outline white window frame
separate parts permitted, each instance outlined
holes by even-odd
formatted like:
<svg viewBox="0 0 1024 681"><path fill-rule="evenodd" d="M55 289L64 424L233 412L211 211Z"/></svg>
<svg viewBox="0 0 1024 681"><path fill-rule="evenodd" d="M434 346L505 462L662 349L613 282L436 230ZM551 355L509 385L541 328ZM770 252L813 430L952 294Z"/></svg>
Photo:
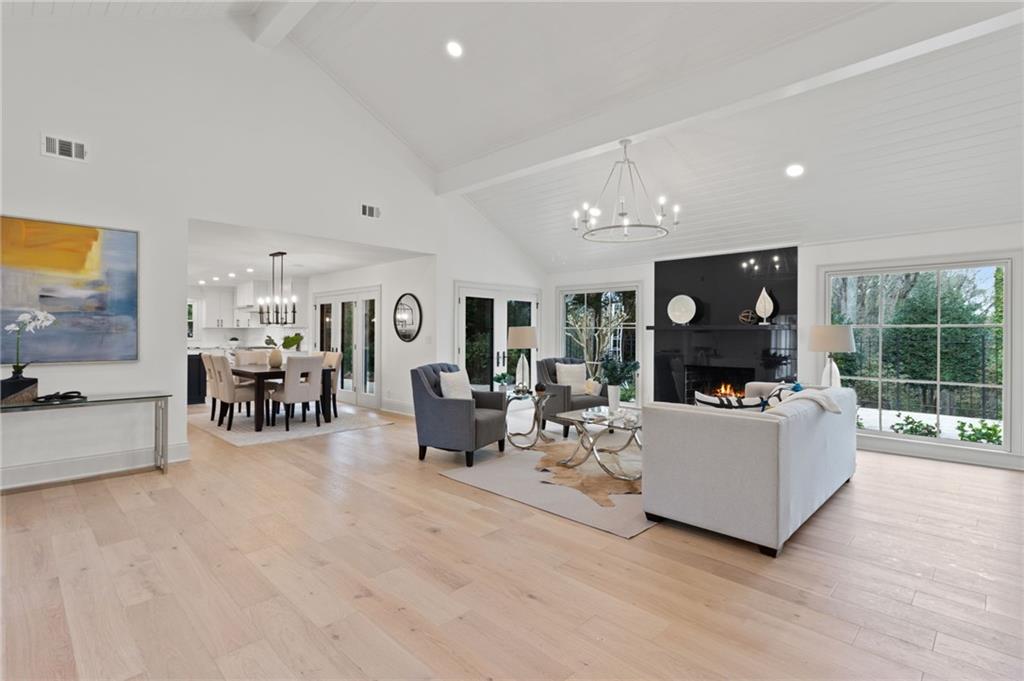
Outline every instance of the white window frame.
<svg viewBox="0 0 1024 681"><path fill-rule="evenodd" d="M636 360L640 363L641 369L636 376L636 402L641 402L643 383L644 364L643 349L645 339L640 332L644 330L643 313L643 281L627 281L578 286L568 286L556 288L556 296L558 309L558 353L562 356L566 356L566 349L565 330L566 326L565 303L565 295L572 295L631 290L635 292L636 332L635 340L636 354Z"/></svg>
<svg viewBox="0 0 1024 681"><path fill-rule="evenodd" d="M941 329L947 327L997 328L997 324L981 325L941 324L941 296L938 297L936 324L904 325L889 325L881 323L883 311L880 303L878 324L852 324L854 328L879 328L879 372L881 372L881 330L887 328L936 328L936 414L941 410L941 389L943 385L998 388L1002 389L1003 433L1003 444L977 443L947 438L908 435L878 430L858 429L858 437L869 442L874 438L892 441L894 445L902 442L920 443L947 448L957 448L1004 455L1013 453L1014 434L1018 425L1013 417L1014 410L1012 383L1015 365L1013 356L1015 321L1012 317L1013 309L1013 259L1004 255L994 255L967 260L945 259L911 260L889 262L882 266L862 264L831 266L819 269L822 300L819 323L831 324L832 278L847 276L864 276L913 272L950 270L998 266L1004 269L1003 369L1002 386L996 386L941 380ZM934 382L905 379L883 379L879 377L855 377L865 380L877 381L881 392L882 383L930 383ZM941 280L936 280L937 292L941 290ZM916 453L897 450L892 453ZM939 457L934 457L961 460L957 457ZM880 393L878 399L881 411Z"/></svg>

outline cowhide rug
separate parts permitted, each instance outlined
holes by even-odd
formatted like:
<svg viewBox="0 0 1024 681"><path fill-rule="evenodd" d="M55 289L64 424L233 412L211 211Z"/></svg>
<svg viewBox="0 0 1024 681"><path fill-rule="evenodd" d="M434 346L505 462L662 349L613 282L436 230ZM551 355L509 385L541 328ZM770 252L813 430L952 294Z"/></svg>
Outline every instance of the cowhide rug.
<svg viewBox="0 0 1024 681"><path fill-rule="evenodd" d="M614 478L605 473L592 456L583 464L574 468L568 468L557 463L570 455L576 447L576 440L545 444L540 442L535 449L543 455L535 466L536 470L550 473L552 477L543 483L566 486L580 491L600 506L611 507L615 505L609 495L642 494L642 480L632 481L625 481ZM618 473L632 474L639 470L641 465L641 453L634 443L618 454L618 466L614 465L616 455L605 455L605 461L611 469ZM577 454L577 459L583 455L582 448Z"/></svg>

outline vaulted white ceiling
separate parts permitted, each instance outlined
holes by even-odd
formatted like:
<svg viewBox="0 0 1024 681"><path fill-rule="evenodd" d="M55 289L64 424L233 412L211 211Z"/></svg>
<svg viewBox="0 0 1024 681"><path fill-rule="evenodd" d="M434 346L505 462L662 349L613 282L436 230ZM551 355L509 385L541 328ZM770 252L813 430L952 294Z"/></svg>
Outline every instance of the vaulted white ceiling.
<svg viewBox="0 0 1024 681"><path fill-rule="evenodd" d="M271 49L288 39L434 169L438 194L461 194L549 269L585 268L697 253L1024 221L1022 3L625 3L212 2L146 3L78 1L4 3L4 13L162 17L229 16L260 46ZM634 138L633 154L653 195L664 193L683 206L681 229L657 243L610 246L585 242L569 230L571 210L598 193L623 137ZM450 38L463 43L465 56L454 61L443 50ZM807 173L794 181L782 172L791 161L805 164Z"/></svg>
<svg viewBox="0 0 1024 681"><path fill-rule="evenodd" d="M1022 221L1022 41L1020 4L1006 3L577 3L321 4L314 7L292 30L290 38L437 172L438 191L460 193L550 270L645 262L658 257L765 245L804 243ZM677 233L657 242L616 246L588 243L570 231L570 212L584 200L593 201L618 153L614 142L628 136L638 140L632 151L653 193L664 193L683 204L683 222ZM460 60L449 59L443 48L448 39L459 39L466 51ZM807 175L793 181L782 170L791 161L805 164Z"/></svg>

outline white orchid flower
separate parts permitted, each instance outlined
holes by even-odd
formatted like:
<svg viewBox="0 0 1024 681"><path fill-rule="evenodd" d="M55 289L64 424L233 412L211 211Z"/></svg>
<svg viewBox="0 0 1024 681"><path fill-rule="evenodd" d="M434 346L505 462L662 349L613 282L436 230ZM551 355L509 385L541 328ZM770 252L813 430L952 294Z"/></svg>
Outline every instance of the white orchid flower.
<svg viewBox="0 0 1024 681"><path fill-rule="evenodd" d="M18 316L17 321L20 322L28 322L32 320L34 314L26 312Z"/></svg>
<svg viewBox="0 0 1024 681"><path fill-rule="evenodd" d="M14 332L20 330L20 326L19 325L15 323L10 323L12 324L9 324L4 327L5 331L10 332Z"/></svg>

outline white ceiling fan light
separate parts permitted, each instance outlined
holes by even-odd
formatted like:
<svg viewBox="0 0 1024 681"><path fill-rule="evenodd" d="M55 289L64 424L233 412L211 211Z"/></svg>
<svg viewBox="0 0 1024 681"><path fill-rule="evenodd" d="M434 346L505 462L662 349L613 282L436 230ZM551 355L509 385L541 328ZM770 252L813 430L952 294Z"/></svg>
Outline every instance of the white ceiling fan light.
<svg viewBox="0 0 1024 681"><path fill-rule="evenodd" d="M453 40L449 40L446 45L446 51L449 56L455 59L461 58L463 55L463 46L457 41Z"/></svg>
<svg viewBox="0 0 1024 681"><path fill-rule="evenodd" d="M794 163L788 165L785 169L786 175L791 178L796 178L800 177L804 174L805 170L804 166L798 163Z"/></svg>

